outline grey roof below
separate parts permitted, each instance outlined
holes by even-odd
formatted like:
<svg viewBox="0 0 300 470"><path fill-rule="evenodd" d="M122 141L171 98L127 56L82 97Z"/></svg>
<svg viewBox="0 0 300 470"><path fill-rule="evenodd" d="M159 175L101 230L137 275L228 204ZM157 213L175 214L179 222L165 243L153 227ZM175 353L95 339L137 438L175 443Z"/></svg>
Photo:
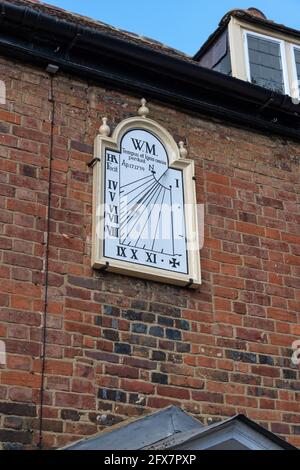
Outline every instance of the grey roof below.
<svg viewBox="0 0 300 470"><path fill-rule="evenodd" d="M199 431L203 426L200 422L179 408L172 406L169 407L126 424L116 429L115 426L96 435L74 443L63 448L66 450L134 450L153 445L157 442L178 433L180 434L190 430Z"/></svg>
<svg viewBox="0 0 300 470"><path fill-rule="evenodd" d="M191 429L169 437L144 448L146 450L153 450L174 449L197 439L201 438L210 433L215 432L223 428L228 427L229 424L234 423L244 423L248 428L257 432L262 436L263 436L283 450L297 450L295 447L260 425L248 418L242 414L238 414L224 421L212 424L208 426L204 426L200 429Z"/></svg>

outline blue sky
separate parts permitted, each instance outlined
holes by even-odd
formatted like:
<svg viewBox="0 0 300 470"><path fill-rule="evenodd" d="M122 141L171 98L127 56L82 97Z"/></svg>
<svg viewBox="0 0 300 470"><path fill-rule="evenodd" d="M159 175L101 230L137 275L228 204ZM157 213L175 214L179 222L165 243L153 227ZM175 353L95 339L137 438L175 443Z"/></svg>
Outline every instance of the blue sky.
<svg viewBox="0 0 300 470"><path fill-rule="evenodd" d="M78 13L94 18L117 27L158 40L191 55L197 51L206 39L216 28L223 15L232 8L240 8L256 7L263 11L269 19L300 30L300 0L162 0L45 0L45 2Z"/></svg>

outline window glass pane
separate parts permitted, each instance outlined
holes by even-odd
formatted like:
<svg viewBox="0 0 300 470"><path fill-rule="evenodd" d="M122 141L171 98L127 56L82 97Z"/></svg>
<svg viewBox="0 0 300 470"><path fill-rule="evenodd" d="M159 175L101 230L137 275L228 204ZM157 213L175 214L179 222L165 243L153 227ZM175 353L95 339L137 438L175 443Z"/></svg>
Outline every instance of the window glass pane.
<svg viewBox="0 0 300 470"><path fill-rule="evenodd" d="M250 66L251 82L261 86L275 91L281 93L285 93L284 80L280 44L274 41L254 36L247 34L248 42L249 58Z"/></svg>
<svg viewBox="0 0 300 470"><path fill-rule="evenodd" d="M298 83L299 87L299 92L300 90L300 49L294 49L295 51L295 55L296 67Z"/></svg>

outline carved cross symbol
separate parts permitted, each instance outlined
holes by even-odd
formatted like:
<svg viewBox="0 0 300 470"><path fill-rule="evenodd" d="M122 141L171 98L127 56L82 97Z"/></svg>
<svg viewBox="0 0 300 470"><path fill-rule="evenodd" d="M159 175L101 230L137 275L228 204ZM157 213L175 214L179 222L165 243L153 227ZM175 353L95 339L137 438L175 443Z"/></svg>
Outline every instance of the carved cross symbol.
<svg viewBox="0 0 300 470"><path fill-rule="evenodd" d="M169 260L169 264L172 265L173 268L175 268L179 266L180 266L180 262L176 260L178 259L175 258L171 258L173 259Z"/></svg>

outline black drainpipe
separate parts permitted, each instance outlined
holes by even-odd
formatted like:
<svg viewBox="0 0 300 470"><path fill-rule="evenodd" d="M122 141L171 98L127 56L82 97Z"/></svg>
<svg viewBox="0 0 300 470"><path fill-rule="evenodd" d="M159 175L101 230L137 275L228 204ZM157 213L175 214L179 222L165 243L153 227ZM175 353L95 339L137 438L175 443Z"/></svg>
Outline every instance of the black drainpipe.
<svg viewBox="0 0 300 470"><path fill-rule="evenodd" d="M37 445L39 449L43 449L43 416L44 396L46 351L47 329L48 296L49 266L50 231L51 217L51 207L52 185L52 173L53 151L54 136L55 116L55 110L56 106L53 87L54 83L54 74L58 71L58 67L50 65L48 65L47 70L49 73L50 84L49 95L49 102L51 105L51 122L50 137L49 160L48 187L47 216L45 251L44 280L44 298L43 321L41 360L42 364L41 371L40 400L39 431L39 440Z"/></svg>

